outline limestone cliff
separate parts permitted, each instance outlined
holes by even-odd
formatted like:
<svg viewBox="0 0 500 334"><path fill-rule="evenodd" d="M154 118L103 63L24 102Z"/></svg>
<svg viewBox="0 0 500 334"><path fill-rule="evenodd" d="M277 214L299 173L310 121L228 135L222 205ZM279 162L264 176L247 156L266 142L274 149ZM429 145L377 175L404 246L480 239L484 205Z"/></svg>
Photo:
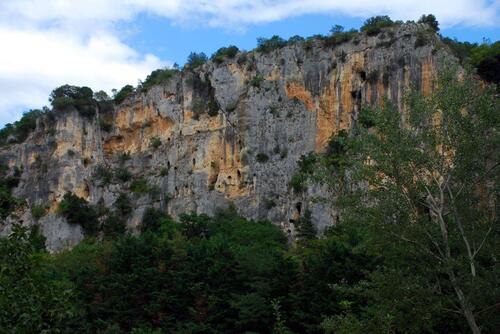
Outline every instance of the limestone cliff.
<svg viewBox="0 0 500 334"><path fill-rule="evenodd" d="M9 145L0 152L1 159L11 167L17 166L21 171L20 184L12 191L15 196L26 199L27 204L0 224L1 233L8 233L12 222L20 219L25 224L35 224L29 208L35 205L48 204L48 213L38 221L48 239L48 248L56 250L75 244L84 237L80 225L70 225L56 213L57 206L65 192L70 191L92 203L110 207L121 192L128 193L133 201L133 211L127 224L132 230L139 224L145 208L152 206L163 207L173 216L189 211L211 214L217 208L234 204L241 215L256 219L269 219L279 225L288 233L293 234L293 223L307 207L311 210L313 221L320 230L335 221L336 210L317 198L331 196L318 186L310 187L305 193L295 194L289 183L301 156L310 152L323 150L332 136L342 129L349 129L357 119L358 112L364 104L377 105L386 97L402 110L404 90L412 85L426 93L431 92L440 58L451 58L437 35L431 35L426 45L416 46L417 31L426 28L416 23L386 29L375 37L360 34L352 40L335 46L327 46L320 39L308 43L300 42L265 53L254 51L242 53L221 63L209 62L193 71L185 70L171 78L167 83L133 95L107 113L98 112L92 117L83 117L75 110L56 113L53 119L40 119L35 130L24 143ZM128 170L132 176L130 181L119 181L113 178L109 184L102 183L99 175L106 171L115 171L121 168ZM132 180L145 179L153 191L134 195L129 191ZM208 114L208 102L217 107ZM110 125L110 129L103 130L103 123Z"/></svg>

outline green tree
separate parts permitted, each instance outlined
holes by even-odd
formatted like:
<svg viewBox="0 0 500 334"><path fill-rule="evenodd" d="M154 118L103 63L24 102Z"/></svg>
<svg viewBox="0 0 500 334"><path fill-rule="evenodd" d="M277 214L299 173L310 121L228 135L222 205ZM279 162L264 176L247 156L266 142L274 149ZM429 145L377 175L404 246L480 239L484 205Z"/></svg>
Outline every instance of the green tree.
<svg viewBox="0 0 500 334"><path fill-rule="evenodd" d="M350 176L357 186L351 188L354 195L345 199L344 219L348 221L361 221L374 228L372 235L379 246L383 244L387 258L387 267L374 276L372 281L384 298L379 299L378 310L370 318L374 321L384 314L395 314L394 305L385 304L390 294L401 293L399 307L403 308L409 297L403 290L395 290L385 284L390 281L420 289L415 302L425 300L442 312L456 312L461 315L473 333L480 333L482 328L494 325L493 306L498 300L500 292L494 278L500 274L497 259L499 252L497 223L499 163L500 136L499 132L500 114L493 87L482 88L468 73L463 80L458 80L454 71L448 70L441 76L434 92L427 98L416 92L406 98L407 112L403 117L387 103L373 112L374 124L373 128L358 127L348 154L352 159ZM395 316L388 325L397 327L399 317ZM431 313L435 322L439 314L437 310ZM412 270L408 271L404 265L412 265ZM420 304L417 311L426 306ZM480 291L489 291L487 296Z"/></svg>

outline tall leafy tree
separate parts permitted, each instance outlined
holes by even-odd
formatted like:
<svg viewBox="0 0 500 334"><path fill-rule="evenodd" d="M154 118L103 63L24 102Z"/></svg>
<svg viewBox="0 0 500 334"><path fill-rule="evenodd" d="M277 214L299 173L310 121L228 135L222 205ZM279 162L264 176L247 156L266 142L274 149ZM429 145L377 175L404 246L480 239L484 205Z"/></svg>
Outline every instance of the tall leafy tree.
<svg viewBox="0 0 500 334"><path fill-rule="evenodd" d="M378 279L380 283L386 280L419 288L421 297L430 292L441 297L438 301L431 295L427 296L440 311L460 314L473 333L480 333L483 327L492 328L493 314L500 292L494 278L500 275L498 237L500 232L498 224L499 167L500 135L500 112L493 88L480 86L468 73L458 80L456 72L450 69L444 72L436 84L437 89L428 97L415 92L408 95L405 112L399 113L387 102L380 108L365 112L364 117L372 120L359 125L355 131L356 135L349 144L350 150L347 155L350 159L351 196L347 196L343 220L364 222L374 228L372 238L386 257L386 268L379 272L386 279ZM394 304L383 311L395 315ZM386 290L385 300L398 289ZM403 305L406 296L398 300Z"/></svg>

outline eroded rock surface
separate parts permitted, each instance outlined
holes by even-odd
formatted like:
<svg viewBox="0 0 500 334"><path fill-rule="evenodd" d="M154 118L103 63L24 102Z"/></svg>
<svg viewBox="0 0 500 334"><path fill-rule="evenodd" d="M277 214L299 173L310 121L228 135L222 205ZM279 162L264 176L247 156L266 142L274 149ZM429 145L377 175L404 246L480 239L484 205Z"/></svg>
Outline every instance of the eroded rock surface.
<svg viewBox="0 0 500 334"><path fill-rule="evenodd" d="M356 120L360 109L364 104L377 105L386 97L402 111L404 91L411 85L427 93L431 91L440 58L451 58L436 35L426 45L415 48L416 30L426 28L416 24L387 29L377 36L360 35L353 40L333 47L326 46L319 40L309 45L298 43L264 54L254 51L229 59L220 64L209 62L193 72L186 71L175 76L166 84L135 95L114 108L113 113L84 118L75 110L57 114L53 120L40 121L36 129L24 143L11 145L0 152L1 158L11 167L16 166L22 169L21 182L12 194L28 201L25 210L10 217L0 225L3 234L8 233L12 222L20 220L27 224L34 224L29 208L34 205L49 204L48 214L39 221L51 250L57 250L74 245L84 237L81 228L67 224L55 211L65 191L70 191L92 203L110 207L122 191L129 194L133 204L133 212L128 221L129 228L134 229L140 222L145 208L152 206L165 208L173 216L190 211L210 214L233 203L241 215L255 219L269 219L293 235L293 223L307 208L311 210L313 221L320 230L333 223L336 218L335 209L320 199L332 196L319 186L312 186L305 193L295 194L289 183L300 157L312 151L322 152L331 137L343 129L349 130ZM143 177L157 191L139 196L129 192L130 182L113 181L104 186L96 173L100 167L112 172L125 167L132 175L132 180ZM220 106L215 116L208 115L206 106L210 100ZM106 133L101 125L104 118L112 124L112 130ZM151 147L151 140L156 137L162 142L157 148ZM131 155L128 160L119 157L125 153Z"/></svg>

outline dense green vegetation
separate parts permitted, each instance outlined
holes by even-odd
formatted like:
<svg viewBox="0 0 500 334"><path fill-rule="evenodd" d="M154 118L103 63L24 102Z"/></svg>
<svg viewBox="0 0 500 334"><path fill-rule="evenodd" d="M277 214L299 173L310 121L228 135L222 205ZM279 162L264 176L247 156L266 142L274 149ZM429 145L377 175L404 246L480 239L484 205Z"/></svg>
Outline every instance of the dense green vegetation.
<svg viewBox="0 0 500 334"><path fill-rule="evenodd" d="M36 127L36 120L48 111L44 111L35 109L28 112L24 113L20 120L15 122L12 124L6 124L0 131L0 145L4 145L8 143L17 143L24 142L28 136Z"/></svg>
<svg viewBox="0 0 500 334"><path fill-rule="evenodd" d="M63 85L53 90L51 94L49 99L53 108L56 110L64 110L70 107L74 107L82 115L86 117L91 117L95 114L96 102L93 97L93 91L88 87L82 87L67 85Z"/></svg>

